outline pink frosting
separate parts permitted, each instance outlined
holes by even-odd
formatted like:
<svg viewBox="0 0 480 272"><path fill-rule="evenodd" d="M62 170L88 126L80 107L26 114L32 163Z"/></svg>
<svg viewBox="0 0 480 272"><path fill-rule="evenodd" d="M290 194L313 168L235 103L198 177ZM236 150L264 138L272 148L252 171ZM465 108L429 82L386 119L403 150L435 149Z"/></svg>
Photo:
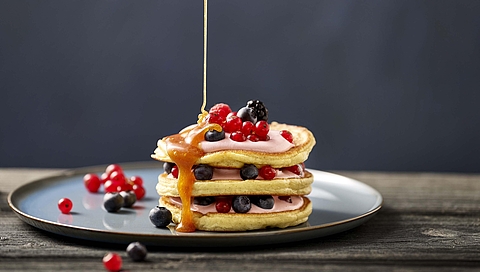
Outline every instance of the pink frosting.
<svg viewBox="0 0 480 272"><path fill-rule="evenodd" d="M303 204L303 198L300 196L291 196L292 203L279 199L278 196L273 196L275 201L272 209L262 209L252 203L251 208L248 213L267 213L287 211L295 210L300 208ZM199 212L203 214L212 213L217 213L215 206L215 203L205 206L194 204L192 201L191 208L192 211ZM180 207L182 206L181 199L178 197L171 197L170 199L172 204ZM232 208L229 213L235 213Z"/></svg>
<svg viewBox="0 0 480 272"><path fill-rule="evenodd" d="M253 142L248 140L243 142L237 142L230 139L230 134L226 133L225 139L218 141L214 142L202 141L200 144L203 151L207 153L212 152L226 150L240 150L255 151L269 153L279 153L287 151L295 146L280 135L280 131L270 130L268 136L271 138L267 141L263 141Z"/></svg>

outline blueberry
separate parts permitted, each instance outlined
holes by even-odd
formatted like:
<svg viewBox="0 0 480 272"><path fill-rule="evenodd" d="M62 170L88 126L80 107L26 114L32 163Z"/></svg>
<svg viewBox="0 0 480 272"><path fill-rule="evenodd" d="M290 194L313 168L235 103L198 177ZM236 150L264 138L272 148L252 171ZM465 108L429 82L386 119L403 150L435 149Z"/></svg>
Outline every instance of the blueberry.
<svg viewBox="0 0 480 272"><path fill-rule="evenodd" d="M136 262L138 261L142 261L146 258L147 252L147 251L146 247L142 244L138 242L133 242L129 244L126 250L126 251L128 255L132 260Z"/></svg>
<svg viewBox="0 0 480 272"><path fill-rule="evenodd" d="M243 180L252 179L258 178L257 177L259 173L258 169L255 165L251 164L245 164L240 170L240 175Z"/></svg>
<svg viewBox="0 0 480 272"><path fill-rule="evenodd" d="M205 206L207 206L215 202L215 198L211 196L206 196L208 197L195 197L194 200L194 204Z"/></svg>
<svg viewBox="0 0 480 272"><path fill-rule="evenodd" d="M247 213L251 208L251 204L250 200L248 196L235 196L233 199L232 203L232 207L235 212L240 213Z"/></svg>
<svg viewBox="0 0 480 272"><path fill-rule="evenodd" d="M156 207L150 210L149 215L150 221L157 227L165 227L169 225L171 223L172 219L172 215L170 211L166 208L164 207L156 206Z"/></svg>
<svg viewBox="0 0 480 272"><path fill-rule="evenodd" d="M131 207L135 203L137 199L135 193L132 191L123 191L119 194L123 197L124 201L123 207Z"/></svg>
<svg viewBox="0 0 480 272"><path fill-rule="evenodd" d="M195 178L198 180L208 180L212 179L213 175L213 167L212 167L208 165L199 165L195 167L194 172Z"/></svg>
<svg viewBox="0 0 480 272"><path fill-rule="evenodd" d="M165 162L163 165L164 171L168 174L170 174L172 170L173 166L175 166L175 164L170 162Z"/></svg>
<svg viewBox="0 0 480 272"><path fill-rule="evenodd" d="M253 108L245 107L243 107L238 110L237 115L240 119L241 117L242 122L249 121L253 123L254 124L256 123L257 119L255 112Z"/></svg>
<svg viewBox="0 0 480 272"><path fill-rule="evenodd" d="M217 141L219 141L225 138L225 133L223 130L220 132L219 132L215 130L210 130L206 132L204 137L206 141L212 142Z"/></svg>
<svg viewBox="0 0 480 272"><path fill-rule="evenodd" d="M272 209L274 205L274 199L272 196L268 195L260 195L262 196L257 196L251 197L251 199L252 203L259 207L263 209Z"/></svg>
<svg viewBox="0 0 480 272"><path fill-rule="evenodd" d="M103 204L105 209L109 212L116 212L121 209L121 208L124 204L124 198L118 193L106 193L104 197L104 202Z"/></svg>

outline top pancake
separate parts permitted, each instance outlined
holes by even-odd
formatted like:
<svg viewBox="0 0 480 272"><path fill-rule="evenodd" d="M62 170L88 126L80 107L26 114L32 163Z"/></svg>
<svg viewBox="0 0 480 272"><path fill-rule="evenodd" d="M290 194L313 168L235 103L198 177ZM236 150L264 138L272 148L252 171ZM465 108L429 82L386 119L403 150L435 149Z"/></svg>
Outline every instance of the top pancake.
<svg viewBox="0 0 480 272"><path fill-rule="evenodd" d="M293 140L294 147L284 152L278 153L272 153L243 150L225 150L206 153L200 158L199 158L195 164L207 164L215 167L240 168L245 164L253 164L259 167L265 165L269 165L275 168L287 167L304 162L308 156L316 142L312 133L304 127L284 124L280 124L273 121L270 125L270 130L287 130L292 133L294 141ZM166 151L166 147L165 138L158 140L157 147L151 156L158 161L173 162Z"/></svg>

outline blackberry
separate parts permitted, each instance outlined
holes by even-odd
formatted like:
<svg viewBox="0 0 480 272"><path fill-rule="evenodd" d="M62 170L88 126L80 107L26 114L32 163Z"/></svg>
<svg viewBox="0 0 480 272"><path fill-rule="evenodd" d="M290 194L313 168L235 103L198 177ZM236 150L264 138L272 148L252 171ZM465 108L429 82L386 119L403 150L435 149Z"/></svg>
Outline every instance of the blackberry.
<svg viewBox="0 0 480 272"><path fill-rule="evenodd" d="M258 100L251 100L249 101L248 101L246 106L253 109L257 118L257 121L262 121L260 120L268 121L268 110L265 106L264 103Z"/></svg>

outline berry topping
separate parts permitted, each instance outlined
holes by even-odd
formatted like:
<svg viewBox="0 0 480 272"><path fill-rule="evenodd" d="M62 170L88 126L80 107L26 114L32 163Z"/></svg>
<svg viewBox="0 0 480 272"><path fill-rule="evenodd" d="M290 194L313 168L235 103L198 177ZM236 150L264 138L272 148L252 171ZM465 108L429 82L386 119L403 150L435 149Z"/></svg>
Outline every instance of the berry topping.
<svg viewBox="0 0 480 272"><path fill-rule="evenodd" d="M194 204L203 206L207 206L215 202L215 198L210 196L206 196L208 197L195 197L193 203L194 201Z"/></svg>
<svg viewBox="0 0 480 272"><path fill-rule="evenodd" d="M284 168L284 169L289 171L297 175L303 175L303 169L301 164L296 164L298 165L294 165L289 167Z"/></svg>
<svg viewBox="0 0 480 272"><path fill-rule="evenodd" d="M127 255L135 262L142 261L146 258L147 252L147 251L146 247L142 244L138 242L133 242L129 244L126 250Z"/></svg>
<svg viewBox="0 0 480 272"><path fill-rule="evenodd" d="M212 112L207 115L206 119L208 123L215 123L220 125L223 127L226 121L226 116L221 115L217 112Z"/></svg>
<svg viewBox="0 0 480 272"><path fill-rule="evenodd" d="M293 136L291 132L287 130L284 130L280 131L281 136L291 143L293 143Z"/></svg>
<svg viewBox="0 0 480 272"><path fill-rule="evenodd" d="M262 121L257 122L255 125L255 133L260 139L264 138L268 135L269 131L269 124L265 121L262 120Z"/></svg>
<svg viewBox="0 0 480 272"><path fill-rule="evenodd" d="M130 178L130 182L134 184L142 186L143 184L143 179L141 177L137 176L133 176L131 177Z"/></svg>
<svg viewBox="0 0 480 272"><path fill-rule="evenodd" d="M102 183L97 175L92 173L88 173L90 174L86 174L83 178L84 184L88 191L94 193L98 192L98 190L100 187Z"/></svg>
<svg viewBox="0 0 480 272"><path fill-rule="evenodd" d="M145 196L146 192L143 186L135 184L133 186L133 190L136 196L136 199L139 200L140 200Z"/></svg>
<svg viewBox="0 0 480 272"><path fill-rule="evenodd" d="M232 207L235 212L240 213L247 213L251 208L251 204L250 200L248 196L235 196L233 199L232 203Z"/></svg>
<svg viewBox="0 0 480 272"><path fill-rule="evenodd" d="M289 203L292 203L292 200L290 196L278 196L279 199L285 201Z"/></svg>
<svg viewBox="0 0 480 272"><path fill-rule="evenodd" d="M172 215L170 211L166 208L164 207L157 206L151 210L149 214L150 221L157 227L165 227L169 225L171 223L172 219Z"/></svg>
<svg viewBox="0 0 480 272"><path fill-rule="evenodd" d="M225 133L223 130L220 132L219 132L215 130L210 130L206 132L204 137L206 141L212 142L219 141L225 138Z"/></svg>
<svg viewBox="0 0 480 272"><path fill-rule="evenodd" d="M267 180L271 180L275 178L276 174L276 170L270 166L267 165L260 168L259 173L259 174L263 179Z"/></svg>
<svg viewBox="0 0 480 272"><path fill-rule="evenodd" d="M213 167L212 167L208 165L199 165L195 167L194 171L194 175L197 180L208 180L212 179L213 175Z"/></svg>
<svg viewBox="0 0 480 272"><path fill-rule="evenodd" d="M246 122L243 122L241 128L241 132L245 135L251 135L253 134L255 130L255 126L252 122L248 121L244 121Z"/></svg>
<svg viewBox="0 0 480 272"><path fill-rule="evenodd" d="M118 185L121 185L125 183L125 176L123 172L124 171L112 171L114 172L110 173L110 177L109 175L110 180Z"/></svg>
<svg viewBox="0 0 480 272"><path fill-rule="evenodd" d="M222 213L227 213L230 211L231 207L231 201L230 201L226 198L220 198L222 199L218 199L215 205L217 212Z"/></svg>
<svg viewBox="0 0 480 272"><path fill-rule="evenodd" d="M178 178L179 172L179 170L177 166L175 165L174 165L171 170L171 173L174 178Z"/></svg>
<svg viewBox="0 0 480 272"><path fill-rule="evenodd" d="M268 195L263 195L259 196L255 196L251 197L251 199L252 203L259 207L263 209L272 209L274 205L274 199L272 196Z"/></svg>
<svg viewBox="0 0 480 272"><path fill-rule="evenodd" d="M123 169L117 164L111 164L109 165L108 165L105 171L106 174L109 175L113 172L115 171L119 172L123 172Z"/></svg>
<svg viewBox="0 0 480 272"><path fill-rule="evenodd" d="M247 107L243 107L239 109L237 113L237 116L240 117L243 122L248 121L249 121L255 124L257 122L257 118L255 112L252 108Z"/></svg>
<svg viewBox="0 0 480 272"><path fill-rule="evenodd" d="M176 165L174 163L170 162L166 162L163 164L163 168L166 173L169 174L172 172L172 168Z"/></svg>
<svg viewBox="0 0 480 272"><path fill-rule="evenodd" d="M117 188L118 188L119 185L118 185L112 181L111 180L107 180L104 185L104 190L107 194L108 193L118 192Z"/></svg>
<svg viewBox="0 0 480 272"><path fill-rule="evenodd" d="M60 211L64 214L69 214L73 207L73 204L71 200L67 198L63 198L58 201L58 207Z"/></svg>
<svg viewBox="0 0 480 272"><path fill-rule="evenodd" d="M242 128L242 120L238 117L234 115L231 115L233 116L227 118L226 123L224 126L225 131L229 133L231 133L235 131L240 131Z"/></svg>
<svg viewBox="0 0 480 272"><path fill-rule="evenodd" d="M230 139L232 139L234 141L238 142L242 142L246 141L247 138L246 137L243 133L239 131L236 131L230 134Z"/></svg>
<svg viewBox="0 0 480 272"><path fill-rule="evenodd" d="M216 113L220 115L226 117L230 112L231 114L231 109L228 105L223 103L221 103L214 105L209 111L209 113Z"/></svg>
<svg viewBox="0 0 480 272"><path fill-rule="evenodd" d="M104 195L104 202L103 204L105 209L109 212L116 212L122 208L124 204L124 198L118 193L108 193Z"/></svg>
<svg viewBox="0 0 480 272"><path fill-rule="evenodd" d="M240 170L240 175L243 180L252 179L258 178L257 177L259 173L258 169L255 165L251 164L245 164Z"/></svg>
<svg viewBox="0 0 480 272"><path fill-rule="evenodd" d="M136 201L137 200L136 195L133 191L124 191L120 192L120 194L122 197L124 201L123 207L132 207L133 205Z"/></svg>
<svg viewBox="0 0 480 272"><path fill-rule="evenodd" d="M255 113L255 115L258 121L265 120L263 121L268 121L268 111L264 104L261 101L257 100L251 100L247 102L247 107L253 109Z"/></svg>
<svg viewBox="0 0 480 272"><path fill-rule="evenodd" d="M114 253L107 253L103 258L103 263L106 269L110 271L120 271L122 266L122 259L118 254Z"/></svg>
<svg viewBox="0 0 480 272"><path fill-rule="evenodd" d="M260 141L260 139L257 135L253 134L251 134L247 136L247 139L252 142L256 142Z"/></svg>

